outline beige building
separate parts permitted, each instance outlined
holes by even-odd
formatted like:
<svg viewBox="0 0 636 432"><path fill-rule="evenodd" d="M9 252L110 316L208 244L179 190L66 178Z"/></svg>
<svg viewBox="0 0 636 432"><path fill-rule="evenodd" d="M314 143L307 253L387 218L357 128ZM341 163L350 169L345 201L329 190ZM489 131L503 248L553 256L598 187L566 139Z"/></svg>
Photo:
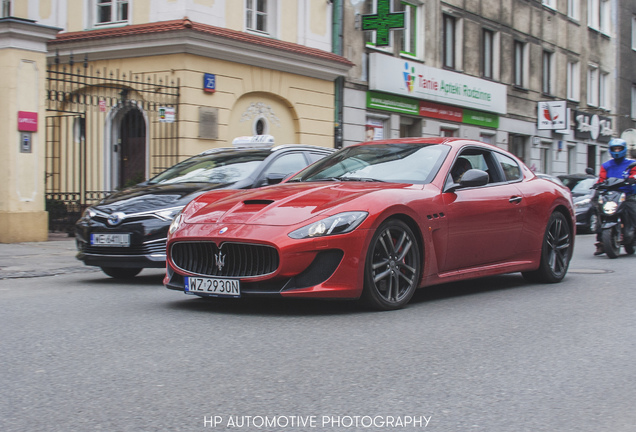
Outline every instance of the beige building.
<svg viewBox="0 0 636 432"><path fill-rule="evenodd" d="M20 25L59 30L58 35L47 43L44 58L37 70L39 112L39 125L33 137L37 144L40 175L45 186L40 195L46 195L47 211L63 208L70 218L106 193L152 176L186 157L211 148L227 146L238 136L265 134L274 136L276 144L298 143L334 147L334 122L335 80L345 75L353 64L344 57L331 53L333 4L322 0L201 0L189 2L178 0L23 0L6 2L0 26ZM19 198L13 191L5 191L0 196L10 195L0 203L0 212L11 212ZM22 52L1 65L17 76ZM32 224L17 225L17 232L30 231ZM0 30L0 59L3 54L3 34ZM0 234L0 241L16 240ZM52 224L66 221L48 217ZM2 107L16 113L17 106ZM9 120L8 128L16 128Z"/></svg>

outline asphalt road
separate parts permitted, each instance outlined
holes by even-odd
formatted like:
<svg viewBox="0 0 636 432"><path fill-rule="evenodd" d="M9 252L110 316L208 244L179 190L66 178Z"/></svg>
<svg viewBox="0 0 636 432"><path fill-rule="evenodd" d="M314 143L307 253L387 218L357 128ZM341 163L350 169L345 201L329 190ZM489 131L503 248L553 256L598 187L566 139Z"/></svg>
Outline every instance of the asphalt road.
<svg viewBox="0 0 636 432"><path fill-rule="evenodd" d="M441 286L417 294L407 309L381 313L361 311L355 304L336 302L254 301L206 301L162 288L160 271L145 271L132 283L119 283L96 272L79 272L49 276L0 280L0 432L71 431L384 431L419 430L435 432L636 431L636 256L624 256L615 260L592 256L592 236L578 236L575 257L565 282L555 285L530 285L517 274Z"/></svg>

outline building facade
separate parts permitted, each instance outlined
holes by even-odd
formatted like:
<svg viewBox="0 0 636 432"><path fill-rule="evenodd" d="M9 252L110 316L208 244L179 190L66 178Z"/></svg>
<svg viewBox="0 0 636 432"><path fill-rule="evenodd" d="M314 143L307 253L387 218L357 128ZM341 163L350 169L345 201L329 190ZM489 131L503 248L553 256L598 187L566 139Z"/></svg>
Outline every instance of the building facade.
<svg viewBox="0 0 636 432"><path fill-rule="evenodd" d="M617 64L616 3L609 0L430 0L346 0L344 6L345 31L343 44L346 56L356 65L349 72L344 87L343 120L343 145L370 137L385 138L408 136L455 136L481 140L509 150L525 161L533 170L554 175L584 171L589 166L596 170L607 156L607 144L610 138L619 134L616 119L618 107L613 96L617 90ZM401 13L403 20L395 24L395 13Z"/></svg>

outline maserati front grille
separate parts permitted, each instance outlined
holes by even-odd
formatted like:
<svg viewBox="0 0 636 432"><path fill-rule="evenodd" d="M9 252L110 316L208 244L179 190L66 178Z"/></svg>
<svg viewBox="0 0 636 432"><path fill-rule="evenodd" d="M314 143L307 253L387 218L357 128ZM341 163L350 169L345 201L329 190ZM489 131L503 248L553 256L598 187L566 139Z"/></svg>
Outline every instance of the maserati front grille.
<svg viewBox="0 0 636 432"><path fill-rule="evenodd" d="M277 250L271 246L237 243L223 243L220 248L214 242L178 242L171 245L171 260L176 267L184 271L195 274L220 277L256 277L271 274L277 270L279 263L279 258Z"/></svg>

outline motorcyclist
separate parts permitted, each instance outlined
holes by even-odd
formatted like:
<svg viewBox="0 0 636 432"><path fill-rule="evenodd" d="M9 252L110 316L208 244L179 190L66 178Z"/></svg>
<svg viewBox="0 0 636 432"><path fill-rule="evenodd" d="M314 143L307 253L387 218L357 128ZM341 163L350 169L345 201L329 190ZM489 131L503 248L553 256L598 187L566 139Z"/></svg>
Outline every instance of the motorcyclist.
<svg viewBox="0 0 636 432"><path fill-rule="evenodd" d="M626 199L624 206L622 221L624 225L624 243L628 244L632 242L634 237L634 231L636 224L636 167L631 168L628 173L627 167L635 160L626 157L627 153L627 145L625 140L617 138L612 138L609 143L609 151L612 158L602 164L597 182L597 184L604 182L609 178L620 178L627 179L629 185L623 186L619 189L626 194ZM602 241L601 242L602 230L599 224L597 231L595 256L605 253Z"/></svg>

